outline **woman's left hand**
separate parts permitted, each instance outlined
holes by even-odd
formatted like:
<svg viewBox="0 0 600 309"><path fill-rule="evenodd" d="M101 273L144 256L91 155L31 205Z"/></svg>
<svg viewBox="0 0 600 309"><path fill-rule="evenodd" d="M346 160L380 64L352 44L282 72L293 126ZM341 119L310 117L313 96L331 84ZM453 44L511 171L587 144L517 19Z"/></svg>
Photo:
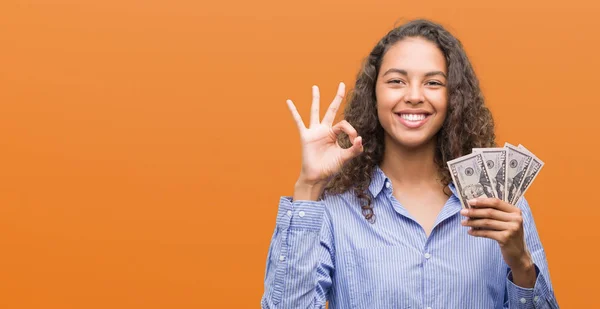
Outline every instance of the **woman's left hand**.
<svg viewBox="0 0 600 309"><path fill-rule="evenodd" d="M497 241L499 245L504 259L507 265L515 272L528 272L533 266L533 261L528 251L524 237L523 220L521 209L497 198L477 198L468 201L472 208L461 210L461 215L468 217L468 219L462 221L462 225L471 227L468 232L472 236L489 238Z"/></svg>

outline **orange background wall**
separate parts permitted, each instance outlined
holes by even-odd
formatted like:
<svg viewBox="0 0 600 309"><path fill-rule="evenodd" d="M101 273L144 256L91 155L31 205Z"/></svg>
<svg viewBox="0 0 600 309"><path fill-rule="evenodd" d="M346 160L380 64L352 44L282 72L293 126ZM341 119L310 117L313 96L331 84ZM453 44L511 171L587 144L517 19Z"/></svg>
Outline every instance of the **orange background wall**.
<svg viewBox="0 0 600 309"><path fill-rule="evenodd" d="M600 163L598 140L600 131L598 90L600 9L596 3L573 0L556 4L545 1L431 1L420 2L366 1L213 1L30 1L2 0L0 10L0 308L259 308L266 256L280 195L290 195L300 166L299 138L284 99L293 98L304 117L308 116L312 83L320 86L324 107L329 103L340 80L351 87L361 62L379 38L399 22L421 16L443 23L463 42L477 73L497 124L498 141L524 144L547 163L528 195L549 262L553 282L560 305L567 309L600 304L597 294L600 205L597 198Z"/></svg>

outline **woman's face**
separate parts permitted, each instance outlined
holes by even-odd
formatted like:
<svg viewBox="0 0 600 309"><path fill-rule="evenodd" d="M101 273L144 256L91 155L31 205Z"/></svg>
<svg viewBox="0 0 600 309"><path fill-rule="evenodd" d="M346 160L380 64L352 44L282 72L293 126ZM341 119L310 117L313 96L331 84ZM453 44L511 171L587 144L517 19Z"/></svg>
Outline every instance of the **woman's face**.
<svg viewBox="0 0 600 309"><path fill-rule="evenodd" d="M378 116L380 122L386 133L386 142L394 142L406 147L414 148L430 142L442 126L447 113L447 92L446 83L447 71L445 57L435 44L422 38L416 37L409 37L397 42L385 53L376 83L376 92Z"/></svg>

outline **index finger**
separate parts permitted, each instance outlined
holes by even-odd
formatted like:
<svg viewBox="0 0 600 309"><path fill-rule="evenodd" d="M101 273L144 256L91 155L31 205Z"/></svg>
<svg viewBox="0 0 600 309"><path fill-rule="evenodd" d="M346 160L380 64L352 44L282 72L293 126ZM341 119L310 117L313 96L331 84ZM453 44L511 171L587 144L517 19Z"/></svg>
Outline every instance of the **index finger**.
<svg viewBox="0 0 600 309"><path fill-rule="evenodd" d="M504 212L515 212L518 208L515 206L497 198L475 198L467 201L472 207L481 208L492 208L497 209Z"/></svg>
<svg viewBox="0 0 600 309"><path fill-rule="evenodd" d="M342 82L340 82L337 93L334 99L330 105L323 119L322 123L328 125L332 125L336 115L345 93L345 84Z"/></svg>
<svg viewBox="0 0 600 309"><path fill-rule="evenodd" d="M293 117L300 132L302 133L306 128L303 121L296 108L292 101L290 99L286 100L286 101L288 108L292 114Z"/></svg>
<svg viewBox="0 0 600 309"><path fill-rule="evenodd" d="M320 116L319 114L320 96L319 89L316 85L312 85L312 103L311 108L310 125L311 127L319 124L319 120Z"/></svg>

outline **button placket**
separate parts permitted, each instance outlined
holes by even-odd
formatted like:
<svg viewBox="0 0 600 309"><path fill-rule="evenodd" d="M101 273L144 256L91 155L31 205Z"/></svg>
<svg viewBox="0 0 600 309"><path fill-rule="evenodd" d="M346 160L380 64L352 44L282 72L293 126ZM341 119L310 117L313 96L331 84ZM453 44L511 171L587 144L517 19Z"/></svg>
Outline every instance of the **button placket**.
<svg viewBox="0 0 600 309"><path fill-rule="evenodd" d="M528 301L524 298L521 298L520 301L523 305L524 304Z"/></svg>

